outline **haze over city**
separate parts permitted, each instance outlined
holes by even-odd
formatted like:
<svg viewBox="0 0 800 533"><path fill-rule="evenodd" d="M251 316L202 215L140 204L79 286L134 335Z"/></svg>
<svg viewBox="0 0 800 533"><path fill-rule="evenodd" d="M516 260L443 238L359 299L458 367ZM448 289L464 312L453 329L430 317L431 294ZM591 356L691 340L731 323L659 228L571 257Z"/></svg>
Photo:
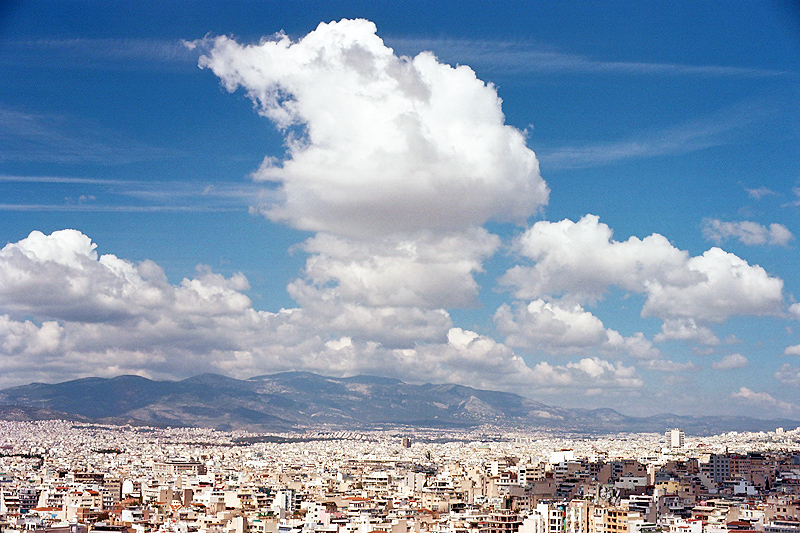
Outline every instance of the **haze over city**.
<svg viewBox="0 0 800 533"><path fill-rule="evenodd" d="M129 373L155 379L179 379L210 372L241 378L297 369L330 376L377 375L415 383L452 383L519 394L550 405L612 408L631 415L666 413L800 419L800 319L797 223L800 206L800 12L793 2L625 2L612 5L466 2L71 2L22 0L0 8L0 387Z"/></svg>

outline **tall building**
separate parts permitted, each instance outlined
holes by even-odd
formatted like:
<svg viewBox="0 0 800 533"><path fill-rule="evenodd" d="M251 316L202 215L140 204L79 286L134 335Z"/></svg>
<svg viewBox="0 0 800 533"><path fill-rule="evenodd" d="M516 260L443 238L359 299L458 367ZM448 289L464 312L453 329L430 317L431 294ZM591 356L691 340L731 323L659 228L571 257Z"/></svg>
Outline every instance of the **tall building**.
<svg viewBox="0 0 800 533"><path fill-rule="evenodd" d="M667 430L665 436L666 443L666 447L672 449L682 449L684 446L684 430L676 428L675 429Z"/></svg>

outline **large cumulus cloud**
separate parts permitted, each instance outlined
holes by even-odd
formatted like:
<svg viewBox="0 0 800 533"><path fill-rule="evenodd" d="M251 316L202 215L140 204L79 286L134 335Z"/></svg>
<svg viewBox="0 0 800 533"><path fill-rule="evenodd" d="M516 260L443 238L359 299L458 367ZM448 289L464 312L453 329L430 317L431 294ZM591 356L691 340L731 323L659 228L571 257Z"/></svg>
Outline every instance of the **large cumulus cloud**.
<svg viewBox="0 0 800 533"><path fill-rule="evenodd" d="M95 245L89 237L76 230L61 230L48 235L35 231L19 242L6 245L0 252L0 306L8 312L19 315L31 314L37 316L86 323L103 323L157 318L163 309L172 308L178 316L186 312L207 316L237 313L251 306L251 301L241 291L250 287L241 273L228 280L201 267L196 278L183 280L179 287L169 287L162 269L150 260L137 265L110 254L98 256Z"/></svg>
<svg viewBox="0 0 800 533"><path fill-rule="evenodd" d="M579 305L560 302L547 302L542 299L537 299L525 305L517 301L513 306L504 303L493 316L499 332L506 335L505 344L513 348L519 348L530 353L541 351L554 355L570 355L578 353L602 353L608 356L618 356L623 353L631 357L644 367L653 370L674 372L678 371L697 370L693 364L683 364L664 359L660 350L640 332L627 337L610 328L606 328L600 319Z"/></svg>
<svg viewBox="0 0 800 533"><path fill-rule="evenodd" d="M735 315L779 315L784 311L783 280L769 275L759 265L751 265L735 255L714 247L699 256L692 257L686 252L675 247L663 236L654 234L642 239L631 237L625 241L612 240L612 230L595 216L587 215L578 221L537 222L517 239L516 246L521 256L530 260L534 264L514 266L504 275L501 282L512 288L518 298L558 297L575 302L596 302L612 287L646 295L642 315L671 320L722 322ZM664 332L665 336L676 335L674 322ZM695 334L713 343L706 330Z"/></svg>
<svg viewBox="0 0 800 533"><path fill-rule="evenodd" d="M523 222L547 202L548 188L539 175L538 161L519 130L505 124L500 101L493 86L483 83L468 66L453 67L439 62L429 51L412 58L396 56L376 34L375 24L365 20L344 20L323 25L295 43L284 35L252 45L242 45L224 35L201 44L208 48L200 63L218 75L228 90L244 89L262 115L268 117L287 133L287 155L283 161L268 156L254 176L280 184L281 202L263 208L269 219L288 223L300 229L358 236L422 230L456 229L478 226L491 219Z"/></svg>
<svg viewBox="0 0 800 533"><path fill-rule="evenodd" d="M272 120L285 136L286 152L282 159L267 156L253 178L277 184L277 202L255 207L271 220L318 233L297 247L309 255L301 277L289 284L288 291L305 312L323 321L319 327L357 339L371 340L396 348L408 348L420 342L443 342L451 323L446 309L475 306L479 291L474 275L483 271L483 262L500 248L500 239L481 226L489 220L524 222L547 202L549 191L539 172L536 155L526 147L524 133L504 123L501 102L493 86L478 79L469 67L442 64L428 51L413 58L397 56L377 35L374 24L365 20L345 20L322 25L295 43L283 35L248 46L223 36L194 43L205 51L199 65L214 72L229 91L244 90L260 114Z"/></svg>
<svg viewBox="0 0 800 533"><path fill-rule="evenodd" d="M402 237L389 237L375 241L347 239L327 234L319 234L303 243L302 249L312 255L306 262L304 283L320 287L335 283L338 295L345 300L359 302L373 306L412 306L424 308L440 308L461 307L474 304L478 294L478 286L472 277L473 273L481 271L483 260L495 253L500 243L500 239L480 227L470 231L441 235L424 232ZM295 282L289 291L298 291Z"/></svg>

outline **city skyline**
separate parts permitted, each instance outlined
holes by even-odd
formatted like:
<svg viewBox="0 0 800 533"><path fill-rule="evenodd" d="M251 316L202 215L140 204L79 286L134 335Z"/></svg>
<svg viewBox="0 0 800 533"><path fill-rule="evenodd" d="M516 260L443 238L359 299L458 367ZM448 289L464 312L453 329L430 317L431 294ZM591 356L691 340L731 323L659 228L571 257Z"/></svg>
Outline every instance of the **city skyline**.
<svg viewBox="0 0 800 533"><path fill-rule="evenodd" d="M550 405L612 408L631 415L671 412L800 419L800 348L797 253L800 142L800 16L790 2L659 6L633 2L611 6L412 3L193 3L118 5L20 1L0 10L0 230L0 381L0 388L37 381L129 374L168 380L212 371L238 378L301 369L329 376L380 375L414 383L452 383L513 392Z"/></svg>

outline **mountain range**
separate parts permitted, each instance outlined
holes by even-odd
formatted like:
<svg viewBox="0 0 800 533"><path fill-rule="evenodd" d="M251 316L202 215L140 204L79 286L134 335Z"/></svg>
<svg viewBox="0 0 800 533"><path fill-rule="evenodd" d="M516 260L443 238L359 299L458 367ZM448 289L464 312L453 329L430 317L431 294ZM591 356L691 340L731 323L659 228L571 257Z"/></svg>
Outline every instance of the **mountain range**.
<svg viewBox="0 0 800 533"><path fill-rule="evenodd" d="M259 432L299 430L311 428L347 429L368 429L381 427L468 428L489 424L508 427L602 434L621 432L663 432L666 428L681 427L687 434L706 435L732 431L770 431L778 427L795 428L800 422L791 420L762 420L745 417L656 415L645 417L630 417L609 409L572 409L549 406L511 393L483 390L452 384L408 384L399 380L372 376L333 378L306 372L286 372L240 380L214 374L204 374L178 381L158 381L132 375L109 378L86 378L54 384L36 383L0 390L0 419L11 420L62 419L97 423L218 428L222 430L243 429Z"/></svg>

